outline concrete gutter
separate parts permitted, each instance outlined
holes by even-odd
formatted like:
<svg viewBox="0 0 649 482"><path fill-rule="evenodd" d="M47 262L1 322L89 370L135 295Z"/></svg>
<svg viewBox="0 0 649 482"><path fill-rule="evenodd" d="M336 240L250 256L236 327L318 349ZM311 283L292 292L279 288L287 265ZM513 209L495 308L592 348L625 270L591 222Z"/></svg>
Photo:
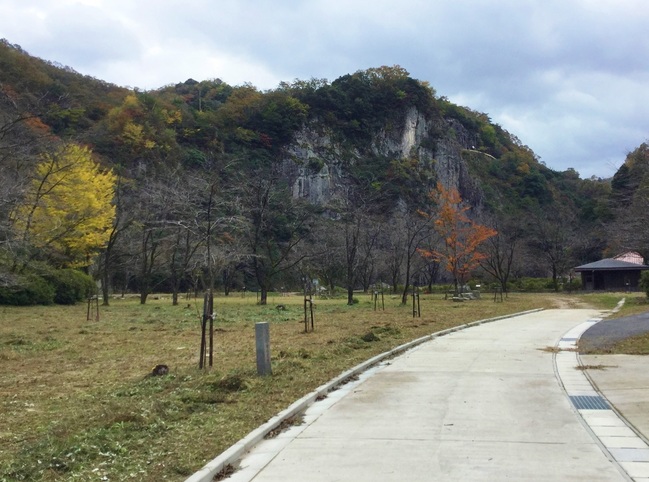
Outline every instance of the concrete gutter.
<svg viewBox="0 0 649 482"><path fill-rule="evenodd" d="M475 326L517 316L538 312L544 309L535 309L517 313L471 322L424 336L401 345L391 350L375 356L348 370L296 401L287 408L273 417L267 422L251 432L207 464L201 469L188 478L185 482L211 482L217 474L221 473L229 466L236 467L246 453L265 438L267 434L278 428L283 422L303 412L318 399L335 390L352 378L385 360L401 354L406 351L435 338Z"/></svg>

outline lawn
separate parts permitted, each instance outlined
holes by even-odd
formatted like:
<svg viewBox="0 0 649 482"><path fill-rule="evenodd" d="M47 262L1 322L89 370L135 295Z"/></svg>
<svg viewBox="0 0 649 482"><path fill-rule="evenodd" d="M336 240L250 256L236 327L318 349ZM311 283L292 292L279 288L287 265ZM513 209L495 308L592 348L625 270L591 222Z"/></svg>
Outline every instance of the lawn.
<svg viewBox="0 0 649 482"><path fill-rule="evenodd" d="M561 306L554 295L511 294L504 302L494 302L492 297L461 303L448 301L438 294L421 296L421 317L412 318L412 305L400 306L398 297L385 296L385 310L375 310L369 295L358 295L359 303L348 307L343 299L315 300L315 332L304 333L302 296L271 296L268 306L257 306L255 296L232 295L215 299L216 310L214 368L198 370L202 300L184 300L176 307L166 296L151 297L146 305L140 305L137 298L111 299L109 307L100 307L100 321L87 320L85 305L17 308L0 306L0 406L3 414L0 429L0 481L108 480L182 480L251 431L297 399L347 369L379 353L416 338L462 323L531 309ZM270 322L273 376L256 376L254 326L257 321ZM605 299L563 295L561 302L588 303L611 308L620 296ZM168 364L171 373L158 377L146 376L156 364Z"/></svg>
<svg viewBox="0 0 649 482"><path fill-rule="evenodd" d="M588 354L600 354L604 355L609 354L644 355L649 355L649 333L629 337L604 348L589 348L584 352ZM628 294L624 294L625 302L619 311L611 316L611 318L619 318L647 312L649 309L649 301L645 294L633 293Z"/></svg>

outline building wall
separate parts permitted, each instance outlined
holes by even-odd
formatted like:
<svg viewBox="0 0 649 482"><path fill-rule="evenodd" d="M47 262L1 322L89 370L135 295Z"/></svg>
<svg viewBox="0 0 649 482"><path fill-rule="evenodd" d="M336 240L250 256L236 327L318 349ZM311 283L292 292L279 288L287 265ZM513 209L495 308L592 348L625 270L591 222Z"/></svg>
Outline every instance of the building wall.
<svg viewBox="0 0 649 482"><path fill-rule="evenodd" d="M593 290L624 291L637 291L639 288L640 270L636 271L632 270L623 270L619 271L585 271L581 272L583 289L588 291Z"/></svg>

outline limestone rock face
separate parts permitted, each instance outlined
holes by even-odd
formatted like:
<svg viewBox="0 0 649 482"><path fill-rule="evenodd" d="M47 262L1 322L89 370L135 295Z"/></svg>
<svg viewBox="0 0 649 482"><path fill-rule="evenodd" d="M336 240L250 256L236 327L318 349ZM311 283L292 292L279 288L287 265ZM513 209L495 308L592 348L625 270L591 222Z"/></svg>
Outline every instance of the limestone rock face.
<svg viewBox="0 0 649 482"><path fill-rule="evenodd" d="M347 168L367 155L398 159L417 159L417 169L434 171L430 177L441 182L446 186L458 189L465 199L470 199L472 204L480 204L482 197L478 183L470 177L465 161L461 158L463 149L472 149L476 142L475 136L469 132L457 121L439 118L429 119L412 106L404 115L400 125L387 125L372 139L370 147L364 152L336 140L332 132L315 123L305 127L296 135L294 141L287 149L287 155L283 163L283 171L292 187L293 197L305 199L314 204L323 206L335 198L345 196L351 180L347 175Z"/></svg>
<svg viewBox="0 0 649 482"><path fill-rule="evenodd" d="M415 154L420 154L419 150L422 142L429 134L430 126L428 121L415 107L411 107L406 113L403 124L392 129L386 128L382 130L375 140L373 148L376 154L384 154L388 153L396 157L403 158L410 157Z"/></svg>
<svg viewBox="0 0 649 482"><path fill-rule="evenodd" d="M291 182L293 197L306 199L316 205L324 205L337 196L343 195L346 182L343 171L344 157L339 146L332 143L331 132L319 132L314 129L305 128L298 133L293 144L288 148L288 157L284 162L284 170Z"/></svg>

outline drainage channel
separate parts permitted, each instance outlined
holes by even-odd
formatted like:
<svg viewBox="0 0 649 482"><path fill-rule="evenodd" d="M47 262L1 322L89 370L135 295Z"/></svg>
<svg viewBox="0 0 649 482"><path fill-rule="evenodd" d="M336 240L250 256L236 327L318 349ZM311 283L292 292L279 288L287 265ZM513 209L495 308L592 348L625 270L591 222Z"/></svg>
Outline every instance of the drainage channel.
<svg viewBox="0 0 649 482"><path fill-rule="evenodd" d="M630 425L614 408L602 394L598 392L584 372L578 368L581 364L577 348L577 343L582 334L589 328L600 321L600 318L595 318L574 327L561 338L557 345L558 350L554 355L555 372L573 407L602 449L628 479L638 481L649 480L649 447L641 437L632 429Z"/></svg>

